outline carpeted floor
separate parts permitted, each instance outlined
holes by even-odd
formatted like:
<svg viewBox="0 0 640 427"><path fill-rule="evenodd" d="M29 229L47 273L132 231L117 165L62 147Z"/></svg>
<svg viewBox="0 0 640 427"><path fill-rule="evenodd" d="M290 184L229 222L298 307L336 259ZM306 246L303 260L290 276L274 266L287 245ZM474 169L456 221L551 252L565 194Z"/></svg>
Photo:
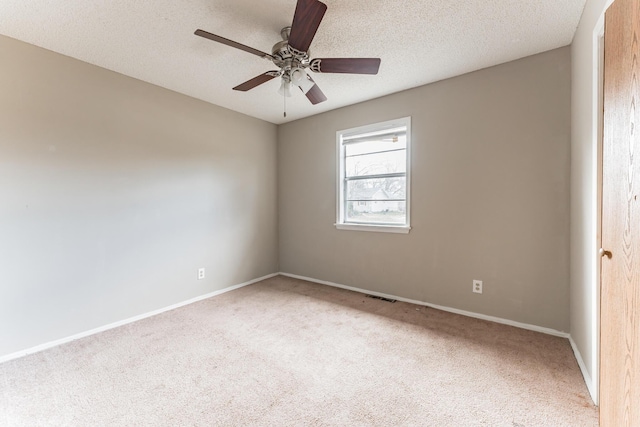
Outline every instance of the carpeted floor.
<svg viewBox="0 0 640 427"><path fill-rule="evenodd" d="M390 303L365 297L361 294L279 276L192 305L0 365L0 424L10 426L157 426L168 425L229 426L509 426L597 426L597 410L591 402L568 340L400 302Z"/></svg>

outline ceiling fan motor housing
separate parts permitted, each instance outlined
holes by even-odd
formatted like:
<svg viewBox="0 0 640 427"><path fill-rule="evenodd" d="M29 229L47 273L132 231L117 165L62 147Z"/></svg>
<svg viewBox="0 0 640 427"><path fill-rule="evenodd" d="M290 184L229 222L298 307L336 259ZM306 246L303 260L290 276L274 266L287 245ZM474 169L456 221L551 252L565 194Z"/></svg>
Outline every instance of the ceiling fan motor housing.
<svg viewBox="0 0 640 427"><path fill-rule="evenodd" d="M283 40L275 44L272 49L272 61L277 67L281 68L283 74L289 74L293 70L299 68L308 68L310 62L309 57L309 52L301 52L295 49L288 44L288 37L290 33L291 27L286 27L281 30L281 34Z"/></svg>

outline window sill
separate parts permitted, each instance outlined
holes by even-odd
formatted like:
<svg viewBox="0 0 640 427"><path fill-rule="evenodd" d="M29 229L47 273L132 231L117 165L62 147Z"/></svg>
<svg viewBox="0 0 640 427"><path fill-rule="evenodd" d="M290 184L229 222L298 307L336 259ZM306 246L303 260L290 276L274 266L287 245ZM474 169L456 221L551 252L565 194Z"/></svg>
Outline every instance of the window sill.
<svg viewBox="0 0 640 427"><path fill-rule="evenodd" d="M334 224L338 230L360 231L375 232L391 233L408 234L412 228L409 226L401 226L381 225L349 224L339 223Z"/></svg>

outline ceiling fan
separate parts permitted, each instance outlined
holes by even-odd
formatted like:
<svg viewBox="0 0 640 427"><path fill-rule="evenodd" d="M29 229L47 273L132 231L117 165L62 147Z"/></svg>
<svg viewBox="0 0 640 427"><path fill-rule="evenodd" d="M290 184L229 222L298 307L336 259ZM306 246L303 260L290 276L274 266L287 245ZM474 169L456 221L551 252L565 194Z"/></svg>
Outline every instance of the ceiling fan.
<svg viewBox="0 0 640 427"><path fill-rule="evenodd" d="M261 51L217 35L198 29L194 34L253 54L273 62L280 70L269 71L251 79L233 88L238 91L248 91L277 77L281 77L281 85L278 93L286 97L291 97L291 85L299 87L309 100L314 105L328 100L325 95L307 72L307 69L319 73L377 74L381 62L380 58L322 58L310 59L309 48L327 9L325 4L317 0L298 0L295 11L292 26L281 29L281 36L283 40L274 45L270 54Z"/></svg>

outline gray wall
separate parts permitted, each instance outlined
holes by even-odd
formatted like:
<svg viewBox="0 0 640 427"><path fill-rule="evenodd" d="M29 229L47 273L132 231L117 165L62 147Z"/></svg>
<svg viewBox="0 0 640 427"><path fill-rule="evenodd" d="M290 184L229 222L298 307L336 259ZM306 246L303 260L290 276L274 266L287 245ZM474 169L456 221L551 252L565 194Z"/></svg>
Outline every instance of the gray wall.
<svg viewBox="0 0 640 427"><path fill-rule="evenodd" d="M597 152L597 84L598 78L597 35L594 33L598 27L598 21L602 19L605 7L611 0L588 0L572 45L572 88L571 199L571 335L584 361L585 368L591 378L587 378L593 398L597 401L599 352L599 279L598 268L600 260L596 253L599 247L597 231L598 218L597 213L597 165L600 161Z"/></svg>
<svg viewBox="0 0 640 427"><path fill-rule="evenodd" d="M571 48L567 47L283 125L278 128L278 161L280 270L286 272L564 331L569 331L569 217ZM336 152L335 131L405 116L412 116L413 137L412 150L411 216L413 229L406 235L336 230ZM484 292L481 296L471 292L472 279L484 280Z"/></svg>
<svg viewBox="0 0 640 427"><path fill-rule="evenodd" d="M278 271L277 252L276 126L20 42L0 36L0 288L0 356L134 316ZM196 281L198 267L207 267L207 279Z"/></svg>
<svg viewBox="0 0 640 427"><path fill-rule="evenodd" d="M564 48L284 125L278 127L11 39L0 37L0 57L5 58L0 76L0 346L0 356L134 316L278 271L302 275L565 331L569 329L569 174L570 50ZM408 236L335 230L336 131L404 116L413 116L412 231ZM484 279L484 295L471 293L471 279ZM196 268L207 267L207 279L196 281Z"/></svg>

